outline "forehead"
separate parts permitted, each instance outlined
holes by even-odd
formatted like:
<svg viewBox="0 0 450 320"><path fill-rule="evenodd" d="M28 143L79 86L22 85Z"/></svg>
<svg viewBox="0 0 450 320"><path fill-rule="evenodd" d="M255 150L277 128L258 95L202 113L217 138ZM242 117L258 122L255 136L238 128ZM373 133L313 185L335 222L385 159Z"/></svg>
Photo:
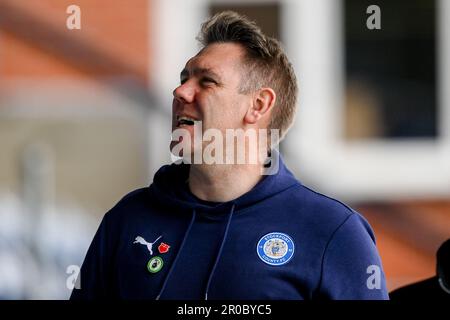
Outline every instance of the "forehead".
<svg viewBox="0 0 450 320"><path fill-rule="evenodd" d="M208 69L222 76L228 75L242 69L242 62L245 52L241 45L233 43L216 43L207 46L203 49L195 56L190 59L186 64L185 69L190 70L197 68Z"/></svg>

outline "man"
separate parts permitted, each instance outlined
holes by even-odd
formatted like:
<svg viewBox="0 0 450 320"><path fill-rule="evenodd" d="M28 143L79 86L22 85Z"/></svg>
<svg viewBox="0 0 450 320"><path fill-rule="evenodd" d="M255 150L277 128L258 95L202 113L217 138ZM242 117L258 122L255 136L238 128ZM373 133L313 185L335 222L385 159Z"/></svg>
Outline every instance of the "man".
<svg viewBox="0 0 450 320"><path fill-rule="evenodd" d="M71 299L117 298L128 299L388 299L384 276L370 226L359 214L340 202L315 192L302 185L285 166L275 147L293 123L297 96L296 78L292 67L277 41L264 35L254 23L234 12L222 12L203 24L199 38L203 46L200 52L188 61L181 74L181 85L174 90L172 129L175 134L170 149L184 161L162 167L155 175L151 186L130 193L105 215L89 249L80 273L81 288L73 291ZM203 136L213 129L215 140L228 130L254 132L258 139L244 145L245 162L240 161L235 145L217 143L214 152L206 152L209 140ZM225 151L226 163L209 160L219 158ZM179 149L180 145L193 140L195 144ZM248 161L257 153L259 162ZM270 140L261 140L268 131ZM276 168L268 174L265 167ZM262 159L260 154L267 154L271 157ZM196 144L199 133L204 137Z"/></svg>

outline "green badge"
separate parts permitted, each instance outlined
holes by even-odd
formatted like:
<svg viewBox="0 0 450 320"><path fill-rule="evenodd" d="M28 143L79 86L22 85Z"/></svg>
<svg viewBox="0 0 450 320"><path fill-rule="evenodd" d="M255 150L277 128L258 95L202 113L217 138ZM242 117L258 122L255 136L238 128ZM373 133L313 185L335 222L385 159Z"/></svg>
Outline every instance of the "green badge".
<svg viewBox="0 0 450 320"><path fill-rule="evenodd" d="M155 273L159 272L162 268L164 263L161 257L157 256L155 256L149 260L147 264L147 268L150 273Z"/></svg>

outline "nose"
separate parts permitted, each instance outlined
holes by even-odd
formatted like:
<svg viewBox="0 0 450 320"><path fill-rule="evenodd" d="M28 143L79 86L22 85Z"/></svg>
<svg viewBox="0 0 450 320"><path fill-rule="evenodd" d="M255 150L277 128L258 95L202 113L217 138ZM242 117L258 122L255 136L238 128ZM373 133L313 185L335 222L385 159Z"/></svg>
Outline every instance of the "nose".
<svg viewBox="0 0 450 320"><path fill-rule="evenodd" d="M190 81L187 81L174 89L173 94L174 98L179 101L186 104L191 103L194 101L195 93L195 89L191 83L190 85Z"/></svg>

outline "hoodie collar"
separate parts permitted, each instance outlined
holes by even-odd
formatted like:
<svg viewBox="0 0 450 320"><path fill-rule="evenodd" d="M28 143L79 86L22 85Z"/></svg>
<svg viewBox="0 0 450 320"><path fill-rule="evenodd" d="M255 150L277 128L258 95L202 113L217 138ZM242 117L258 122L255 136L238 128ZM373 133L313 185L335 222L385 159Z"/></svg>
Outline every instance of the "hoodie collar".
<svg viewBox="0 0 450 320"><path fill-rule="evenodd" d="M214 260L213 266L209 274L206 287L204 293L204 299L208 301L208 295L215 272L223 252L224 247L226 243L233 217L236 211L249 207L284 191L294 185L298 185L299 183L285 165L280 155L273 157L279 161L276 166L279 170L274 174L265 176L261 179L257 185L248 192L233 200L226 202L211 205L197 200L191 196L186 196L185 183L189 174L189 165L183 164L174 164L163 166L155 175L153 184L150 186L150 190L154 195L156 200L160 202L163 206L170 206L183 209L192 212L192 216L189 224L186 229L182 242L173 262L164 280L156 299L159 300L164 291L173 271L194 223L196 219L197 210L208 212L214 211L215 214L222 210L228 214L228 218L219 249Z"/></svg>
<svg viewBox="0 0 450 320"><path fill-rule="evenodd" d="M272 166L279 169L273 174L264 176L250 191L231 201L209 205L206 203L198 201L187 194L185 184L189 174L190 164L177 164L173 163L162 167L156 172L153 182L150 187L151 192L155 198L162 206L181 209L201 209L207 211L217 211L221 208L227 211L231 205L235 205L235 212L254 205L279 193L291 187L300 183L285 165L281 155L277 152L273 151L272 161L278 161L278 165Z"/></svg>

